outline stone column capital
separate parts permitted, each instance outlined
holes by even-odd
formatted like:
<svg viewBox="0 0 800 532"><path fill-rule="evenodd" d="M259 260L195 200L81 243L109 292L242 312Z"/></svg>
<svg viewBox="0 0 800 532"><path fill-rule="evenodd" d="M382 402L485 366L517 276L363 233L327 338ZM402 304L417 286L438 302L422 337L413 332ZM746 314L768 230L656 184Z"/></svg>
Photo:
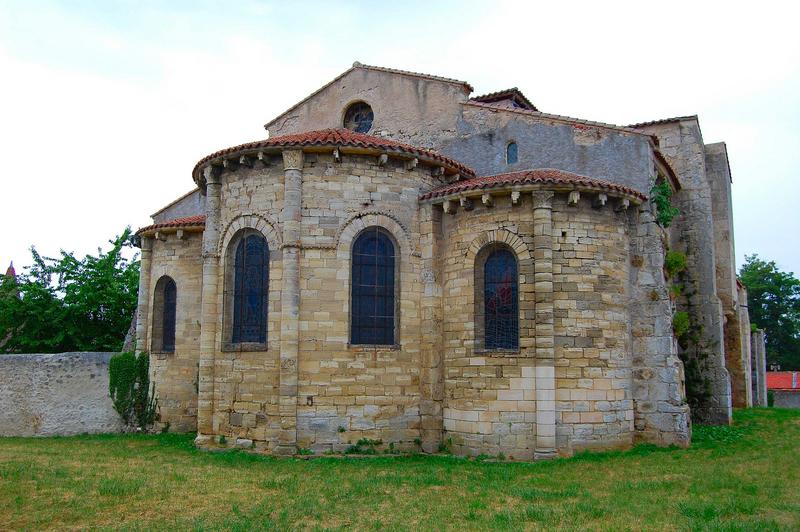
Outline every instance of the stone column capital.
<svg viewBox="0 0 800 532"><path fill-rule="evenodd" d="M221 173L221 169L210 164L203 169L203 175L207 186L212 185L218 185L222 183L220 177Z"/></svg>
<svg viewBox="0 0 800 532"><path fill-rule="evenodd" d="M153 237L143 236L142 235L141 240L140 248L142 255L151 253L153 248Z"/></svg>
<svg viewBox="0 0 800 532"><path fill-rule="evenodd" d="M284 168L284 170L302 170L303 167L304 157L302 150L283 150L282 153Z"/></svg>

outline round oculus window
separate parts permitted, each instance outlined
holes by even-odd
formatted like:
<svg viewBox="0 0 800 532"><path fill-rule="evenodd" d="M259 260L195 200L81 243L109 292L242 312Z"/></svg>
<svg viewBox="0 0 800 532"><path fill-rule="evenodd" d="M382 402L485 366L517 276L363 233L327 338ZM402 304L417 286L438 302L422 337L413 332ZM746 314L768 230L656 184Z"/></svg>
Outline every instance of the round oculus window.
<svg viewBox="0 0 800 532"><path fill-rule="evenodd" d="M374 117L373 111L369 105L363 102L358 102L349 106L345 112L344 121L344 127L358 133L366 133L371 129Z"/></svg>

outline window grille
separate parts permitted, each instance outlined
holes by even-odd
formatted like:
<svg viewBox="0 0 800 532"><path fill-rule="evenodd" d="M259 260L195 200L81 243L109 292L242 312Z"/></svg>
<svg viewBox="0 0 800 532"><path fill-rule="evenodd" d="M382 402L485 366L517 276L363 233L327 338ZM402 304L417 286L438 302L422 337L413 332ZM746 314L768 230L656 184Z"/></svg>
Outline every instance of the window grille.
<svg viewBox="0 0 800 532"><path fill-rule="evenodd" d="M267 242L261 235L251 234L242 238L238 243L234 259L234 271L233 318L231 338L231 343L266 343L267 335L267 325L269 252Z"/></svg>
<svg viewBox="0 0 800 532"><path fill-rule="evenodd" d="M499 249L492 252L484 263L484 309L485 349L517 349L519 344L518 301L518 284L517 263L512 253L506 249Z"/></svg>
<svg viewBox="0 0 800 532"><path fill-rule="evenodd" d="M351 288L351 344L395 345L395 281L395 247L389 236L377 227L372 227L362 232L353 244L352 253Z"/></svg>

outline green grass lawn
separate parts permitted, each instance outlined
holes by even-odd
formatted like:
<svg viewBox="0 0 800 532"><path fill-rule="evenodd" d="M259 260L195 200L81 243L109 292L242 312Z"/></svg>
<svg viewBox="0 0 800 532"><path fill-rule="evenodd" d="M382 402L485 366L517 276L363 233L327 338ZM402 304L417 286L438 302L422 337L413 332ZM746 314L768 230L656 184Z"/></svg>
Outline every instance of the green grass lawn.
<svg viewBox="0 0 800 532"><path fill-rule="evenodd" d="M279 459L236 452L211 453L194 450L191 435L111 435L58 438L0 438L0 529L81 528L176 529L483 529L487 528L698 529L749 530L800 529L800 410L760 409L737 412L733 427L694 427L694 445L687 450L640 446L627 452L585 454L543 463L494 463L450 457L388 456L366 459L343 458Z"/></svg>

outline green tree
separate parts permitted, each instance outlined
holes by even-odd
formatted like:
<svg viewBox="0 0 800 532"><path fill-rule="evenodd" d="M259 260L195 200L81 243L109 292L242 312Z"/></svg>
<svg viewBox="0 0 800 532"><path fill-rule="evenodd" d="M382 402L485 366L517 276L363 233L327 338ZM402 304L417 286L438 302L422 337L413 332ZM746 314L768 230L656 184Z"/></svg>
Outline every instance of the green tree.
<svg viewBox="0 0 800 532"><path fill-rule="evenodd" d="M756 254L747 256L745 263L740 269L739 276L748 291L748 305L751 324L766 331L766 348L768 364L780 364L782 370L800 370L800 280L796 279L793 273L781 271L773 261L763 261Z"/></svg>
<svg viewBox="0 0 800 532"><path fill-rule="evenodd" d="M58 259L42 257L32 247L33 265L15 279L0 275L0 352L15 353L82 351L120 351L137 302L139 262L136 256L131 261L125 258L124 250L133 246L129 227L121 235L110 241L111 248L107 253L98 248L98 256L88 255L79 260L74 254L63 251Z"/></svg>

